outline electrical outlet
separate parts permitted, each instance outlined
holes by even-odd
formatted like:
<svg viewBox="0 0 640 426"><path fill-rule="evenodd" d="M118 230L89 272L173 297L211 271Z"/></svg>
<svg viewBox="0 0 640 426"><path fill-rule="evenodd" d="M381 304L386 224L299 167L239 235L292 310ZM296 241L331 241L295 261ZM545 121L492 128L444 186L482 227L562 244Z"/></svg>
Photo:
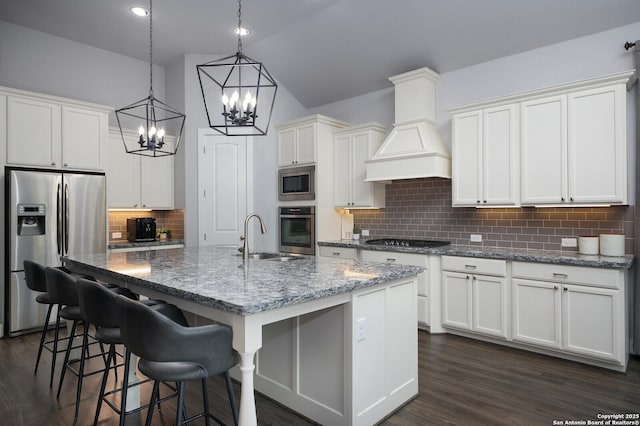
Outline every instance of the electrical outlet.
<svg viewBox="0 0 640 426"><path fill-rule="evenodd" d="M471 234L470 237L470 241L473 242L482 242L482 235L480 234Z"/></svg>
<svg viewBox="0 0 640 426"><path fill-rule="evenodd" d="M356 339L357 341L361 341L365 340L366 336L366 317L362 317L364 318L360 318L357 320Z"/></svg>
<svg viewBox="0 0 640 426"><path fill-rule="evenodd" d="M369 236L369 230L364 230L364 229L361 231L361 235L367 237L365 236Z"/></svg>
<svg viewBox="0 0 640 426"><path fill-rule="evenodd" d="M562 238L561 241L561 246L564 247L577 247L577 239L575 238Z"/></svg>
<svg viewBox="0 0 640 426"><path fill-rule="evenodd" d="M120 239L122 237L122 233L120 232L113 232L112 235L112 239Z"/></svg>

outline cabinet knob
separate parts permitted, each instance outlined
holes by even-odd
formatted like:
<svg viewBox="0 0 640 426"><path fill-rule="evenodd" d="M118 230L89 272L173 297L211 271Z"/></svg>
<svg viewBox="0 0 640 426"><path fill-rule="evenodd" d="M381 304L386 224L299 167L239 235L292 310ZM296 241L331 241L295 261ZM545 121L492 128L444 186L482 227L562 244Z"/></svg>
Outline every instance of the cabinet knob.
<svg viewBox="0 0 640 426"><path fill-rule="evenodd" d="M565 200L565 198L563 197L561 197L561 201L564 202Z"/></svg>
<svg viewBox="0 0 640 426"><path fill-rule="evenodd" d="M55 166L57 164L55 163L57 162L53 161L52 160L51 165Z"/></svg>
<svg viewBox="0 0 640 426"><path fill-rule="evenodd" d="M487 203L487 200L484 200L483 203Z"/></svg>
<svg viewBox="0 0 640 426"><path fill-rule="evenodd" d="M145 208L146 208L146 204L143 204L142 207Z"/></svg>
<svg viewBox="0 0 640 426"><path fill-rule="evenodd" d="M565 292L569 290L567 289L569 288L565 287L563 289Z"/></svg>
<svg viewBox="0 0 640 426"><path fill-rule="evenodd" d="M574 201L573 197L570 197L570 201L573 202Z"/></svg>
<svg viewBox="0 0 640 426"><path fill-rule="evenodd" d="M135 208L139 205L136 204L134 204L133 207Z"/></svg>
<svg viewBox="0 0 640 426"><path fill-rule="evenodd" d="M63 163L63 167L68 167L68 163Z"/></svg>
<svg viewBox="0 0 640 426"><path fill-rule="evenodd" d="M467 280L470 278L468 274L466 277Z"/></svg>
<svg viewBox="0 0 640 426"><path fill-rule="evenodd" d="M556 285L554 285L554 290L558 290L558 286Z"/></svg>
<svg viewBox="0 0 640 426"><path fill-rule="evenodd" d="M477 203L480 203L480 200L477 200Z"/></svg>

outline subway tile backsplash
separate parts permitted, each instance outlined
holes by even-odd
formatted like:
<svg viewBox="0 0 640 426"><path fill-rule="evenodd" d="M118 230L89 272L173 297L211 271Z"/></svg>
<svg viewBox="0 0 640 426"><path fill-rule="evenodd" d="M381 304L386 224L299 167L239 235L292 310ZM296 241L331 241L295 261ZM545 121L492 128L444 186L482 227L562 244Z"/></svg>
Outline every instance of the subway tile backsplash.
<svg viewBox="0 0 640 426"><path fill-rule="evenodd" d="M369 239L386 237L447 240L455 244L490 247L577 251L577 248L561 247L561 239L589 235L598 235L603 232L625 232L625 250L627 254L633 254L634 216L634 206L564 208L452 208L451 180L439 178L426 178L395 181L386 188L386 208L379 210L353 210L355 224L359 227L370 231ZM470 243L470 234L482 234L482 243Z"/></svg>
<svg viewBox="0 0 640 426"><path fill-rule="evenodd" d="M127 241L127 218L142 217L152 217L156 218L156 223L157 229L163 226L170 230L169 239L184 239L184 212L181 208L174 210L138 211L140 210L123 211L121 210L109 211L109 244ZM113 232L121 232L121 238L113 238Z"/></svg>

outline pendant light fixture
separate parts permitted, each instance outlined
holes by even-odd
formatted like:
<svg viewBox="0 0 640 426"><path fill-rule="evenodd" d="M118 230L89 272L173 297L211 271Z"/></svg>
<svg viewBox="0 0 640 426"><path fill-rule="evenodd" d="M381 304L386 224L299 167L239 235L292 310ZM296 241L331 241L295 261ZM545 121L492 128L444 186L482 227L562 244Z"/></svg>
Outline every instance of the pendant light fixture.
<svg viewBox="0 0 640 426"><path fill-rule="evenodd" d="M274 79L263 64L244 55L242 48L241 31L238 31L237 53L229 56L196 66L209 126L220 133L229 136L243 136L266 135L270 121L277 90L277 85ZM238 29L242 29L242 1L238 0Z"/></svg>
<svg viewBox="0 0 640 426"><path fill-rule="evenodd" d="M186 116L163 102L155 98L153 91L153 21L152 0L149 0L149 9L149 93L148 97L117 110L116 117L125 149L127 153L155 157L175 155L180 144ZM129 138L127 129L138 129L138 138L134 141ZM175 135L175 140L165 139L165 135Z"/></svg>

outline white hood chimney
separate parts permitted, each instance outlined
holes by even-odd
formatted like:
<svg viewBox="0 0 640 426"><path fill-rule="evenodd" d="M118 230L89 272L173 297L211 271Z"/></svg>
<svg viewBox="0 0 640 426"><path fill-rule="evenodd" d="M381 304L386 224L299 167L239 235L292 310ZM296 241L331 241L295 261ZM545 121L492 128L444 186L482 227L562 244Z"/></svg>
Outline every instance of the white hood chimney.
<svg viewBox="0 0 640 426"><path fill-rule="evenodd" d="M395 86L395 121L392 131L371 159L366 162L366 181L382 181L429 177L438 177L451 178L451 156L447 146L443 143L435 126L435 84L438 74L426 67L388 78Z"/></svg>

